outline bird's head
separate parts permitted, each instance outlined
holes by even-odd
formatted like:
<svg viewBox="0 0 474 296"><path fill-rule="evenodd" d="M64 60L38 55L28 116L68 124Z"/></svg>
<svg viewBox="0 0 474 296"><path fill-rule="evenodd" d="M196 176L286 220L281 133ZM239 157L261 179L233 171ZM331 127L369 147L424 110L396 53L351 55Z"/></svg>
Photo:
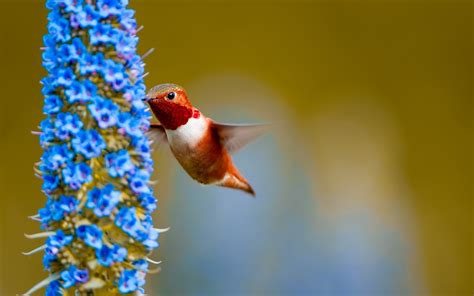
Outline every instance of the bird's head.
<svg viewBox="0 0 474 296"><path fill-rule="evenodd" d="M193 115L195 111L188 98L186 91L182 87L175 84L166 83L168 84L161 84L150 89L144 101L148 103L153 113L165 128L173 130L186 123Z"/></svg>
<svg viewBox="0 0 474 296"><path fill-rule="evenodd" d="M192 106L187 96L187 94L183 87L175 84L167 83L165 84L161 84L154 87L150 89L145 100L150 104L160 102L168 104L174 104L192 108Z"/></svg>

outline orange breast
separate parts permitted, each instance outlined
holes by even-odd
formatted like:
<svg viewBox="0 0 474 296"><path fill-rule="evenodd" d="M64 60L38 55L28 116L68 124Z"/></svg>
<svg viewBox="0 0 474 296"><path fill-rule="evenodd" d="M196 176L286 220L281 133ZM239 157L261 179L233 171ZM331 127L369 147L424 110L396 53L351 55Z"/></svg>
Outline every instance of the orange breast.
<svg viewBox="0 0 474 296"><path fill-rule="evenodd" d="M176 147L171 146L171 149L176 158L183 168L192 178L201 183L206 184L214 183L220 181L228 170L232 165L230 156L221 144L215 131L211 129L209 129L197 145L193 147L180 146Z"/></svg>

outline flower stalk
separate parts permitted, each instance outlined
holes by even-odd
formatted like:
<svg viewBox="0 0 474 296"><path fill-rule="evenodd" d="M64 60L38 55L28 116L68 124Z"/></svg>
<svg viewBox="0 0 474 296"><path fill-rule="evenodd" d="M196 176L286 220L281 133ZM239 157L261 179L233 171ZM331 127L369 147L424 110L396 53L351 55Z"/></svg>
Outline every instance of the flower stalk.
<svg viewBox="0 0 474 296"><path fill-rule="evenodd" d="M49 74L42 80L44 100L43 112L47 117L40 123L40 144L44 152L34 172L43 180L42 190L47 197L46 206L30 218L40 222L44 232L25 236L31 239L46 239L46 243L26 255L44 250L43 265L50 275L25 294L30 294L47 285L46 295L96 295L143 294L146 273L153 271L148 265L160 263L147 257L158 245L158 235L167 229L154 229L151 214L157 206L149 179L154 165L150 155L150 144L146 134L151 116L141 99L145 96L143 58L137 55L137 28L133 10L127 8L128 0L47 0L46 5L50 12L48 16L48 34L44 35L43 65Z"/></svg>

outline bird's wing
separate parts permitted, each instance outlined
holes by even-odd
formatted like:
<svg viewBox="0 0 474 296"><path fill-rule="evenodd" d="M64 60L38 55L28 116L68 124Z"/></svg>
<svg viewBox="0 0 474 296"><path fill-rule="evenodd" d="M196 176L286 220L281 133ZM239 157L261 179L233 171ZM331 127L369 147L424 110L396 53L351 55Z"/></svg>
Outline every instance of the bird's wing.
<svg viewBox="0 0 474 296"><path fill-rule="evenodd" d="M147 134L152 141L152 145L156 147L164 143L168 143L166 134L164 129L163 126L157 123L152 123L149 130L148 130Z"/></svg>
<svg viewBox="0 0 474 296"><path fill-rule="evenodd" d="M247 144L255 139L264 133L269 129L270 124L227 124L212 122L212 126L217 133L219 137L221 143L231 154L238 151Z"/></svg>

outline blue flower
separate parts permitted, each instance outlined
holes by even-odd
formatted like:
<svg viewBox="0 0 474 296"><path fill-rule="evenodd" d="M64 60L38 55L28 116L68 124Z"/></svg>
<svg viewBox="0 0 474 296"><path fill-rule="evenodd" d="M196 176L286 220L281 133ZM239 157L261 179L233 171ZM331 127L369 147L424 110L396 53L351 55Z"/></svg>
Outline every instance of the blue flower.
<svg viewBox="0 0 474 296"><path fill-rule="evenodd" d="M59 96L55 95L52 95L45 98L45 103L43 109L43 113L46 114L54 114L59 112L63 106L63 104L62 100Z"/></svg>
<svg viewBox="0 0 474 296"><path fill-rule="evenodd" d="M130 36L125 34L120 34L117 39L116 44L117 49L122 57L127 59L132 57L136 51L136 47L138 42L138 38L134 36Z"/></svg>
<svg viewBox="0 0 474 296"><path fill-rule="evenodd" d="M101 17L106 18L110 16L119 15L122 13L122 9L128 4L128 0L97 0L97 5L99 9Z"/></svg>
<svg viewBox="0 0 474 296"><path fill-rule="evenodd" d="M89 279L89 271L86 269L78 269L76 266L72 265L69 268L61 272L60 275L63 283L63 287L68 288L77 284L78 283L84 283L88 281Z"/></svg>
<svg viewBox="0 0 474 296"><path fill-rule="evenodd" d="M78 13L81 11L82 7L83 0L59 0L64 4L64 8L66 12L74 13Z"/></svg>
<svg viewBox="0 0 474 296"><path fill-rule="evenodd" d="M50 204L51 202L49 198L48 200L45 208L41 208L38 212L39 217L41 221L43 229L44 228L48 227L47 226L53 218L53 214L51 210L50 209Z"/></svg>
<svg viewBox="0 0 474 296"><path fill-rule="evenodd" d="M103 54L102 53L94 54L87 53L82 56L79 60L79 72L81 75L94 74L95 74L102 71L102 70L105 66L105 59Z"/></svg>
<svg viewBox="0 0 474 296"><path fill-rule="evenodd" d="M68 140L79 132L83 126L83 124L80 118L77 114L72 114L67 112L65 113L59 113L56 118L56 121L54 122L55 132L56 137L62 140Z"/></svg>
<svg viewBox="0 0 474 296"><path fill-rule="evenodd" d="M138 240L146 235L145 230L141 224L137 216L135 207L128 208L126 207L122 207L116 216L115 220L115 224L126 233Z"/></svg>
<svg viewBox="0 0 474 296"><path fill-rule="evenodd" d="M56 47L57 43L53 36L49 34L47 34L43 36L43 43L46 48L50 49L54 49Z"/></svg>
<svg viewBox="0 0 474 296"><path fill-rule="evenodd" d="M51 236L48 240L48 244L54 245L60 247L66 246L72 242L73 238L71 235L66 235L62 230L58 230L55 235Z"/></svg>
<svg viewBox="0 0 474 296"><path fill-rule="evenodd" d="M130 9L126 9L125 11L121 13L120 18L120 24L122 28L132 34L135 34L137 25L136 21L134 17L135 11Z"/></svg>
<svg viewBox="0 0 474 296"><path fill-rule="evenodd" d="M72 273L71 274L70 270L65 270L60 273L60 275L62 280L62 284L64 288L68 288L73 286L75 284L75 280Z"/></svg>
<svg viewBox="0 0 474 296"><path fill-rule="evenodd" d="M132 265L138 270L141 271L147 271L149 265L147 261L143 259L141 259L139 260L133 261Z"/></svg>
<svg viewBox="0 0 474 296"><path fill-rule="evenodd" d="M158 247L159 245L157 241L159 237L159 231L153 228L151 215L147 214L144 219L141 220L141 223L144 228L146 233L144 237L141 240L142 245L146 247L149 250L151 250Z"/></svg>
<svg viewBox="0 0 474 296"><path fill-rule="evenodd" d="M106 144L101 135L95 130L91 129L92 130L81 130L72 140L72 145L75 151L83 156L87 159L95 158L102 154L102 150L106 148Z"/></svg>
<svg viewBox="0 0 474 296"><path fill-rule="evenodd" d="M119 114L118 123L119 128L121 133L125 134L131 137L143 137L144 134L142 128L140 119L137 118L131 115L131 113L127 112L123 112Z"/></svg>
<svg viewBox="0 0 474 296"><path fill-rule="evenodd" d="M49 142L53 141L55 137L55 131L54 122L50 119L52 118L45 118L40 124L40 128L41 132L40 137L40 143L43 148L45 148Z"/></svg>
<svg viewBox="0 0 474 296"><path fill-rule="evenodd" d="M49 174L44 174L43 177L43 181L42 190L47 193L49 194L51 193L58 187L59 183L59 179L57 175Z"/></svg>
<svg viewBox="0 0 474 296"><path fill-rule="evenodd" d="M74 278L77 283L86 283L89 279L89 271L86 269L76 269L78 268L74 269L73 274Z"/></svg>
<svg viewBox="0 0 474 296"><path fill-rule="evenodd" d="M88 108L94 118L97 122L98 126L102 129L106 129L117 124L118 118L119 107L110 100L99 97L97 97L92 104L89 104Z"/></svg>
<svg viewBox="0 0 474 296"><path fill-rule="evenodd" d="M142 84L135 84L134 86L127 90L127 93L130 93L131 97L132 98L136 101L141 101L141 99L145 96L146 92L146 90ZM143 69L139 68L135 65L131 67L131 71L138 73L139 74L133 74L137 76L143 74ZM148 114L151 119L151 114L148 108L144 108L139 111L147 111ZM142 79L139 81L143 81Z"/></svg>
<svg viewBox="0 0 474 296"><path fill-rule="evenodd" d="M143 166L145 170L149 172L151 174L153 172L153 168L154 164L153 160L150 156L149 153L148 155L142 155Z"/></svg>
<svg viewBox="0 0 474 296"><path fill-rule="evenodd" d="M75 197L61 195L58 201L49 197L45 208L39 210L39 214L43 225L48 225L52 219L52 221L60 221L67 215L75 211L77 206L79 202Z"/></svg>
<svg viewBox="0 0 474 296"><path fill-rule="evenodd" d="M49 196L46 203L46 206L38 211L39 216L41 220L43 226L46 228L51 221L59 221L63 219L64 215L64 210L61 209L61 203L59 202L55 199Z"/></svg>
<svg viewBox="0 0 474 296"><path fill-rule="evenodd" d="M42 133L49 133L53 134L53 138L54 136L55 129L54 124L54 122L51 117L48 117L41 121L40 126L39 126Z"/></svg>
<svg viewBox="0 0 474 296"><path fill-rule="evenodd" d="M57 262L58 261L58 257L55 255L49 255L46 251L44 255L43 254L43 258L42 262L45 269L46 270L50 270L53 262Z"/></svg>
<svg viewBox="0 0 474 296"><path fill-rule="evenodd" d="M145 118L147 121L151 116L151 114L147 111L147 108L144 102L140 99L132 99L131 104L132 104L131 113L132 114L137 117L140 118ZM149 126L149 124L143 124L144 128L148 128Z"/></svg>
<svg viewBox="0 0 474 296"><path fill-rule="evenodd" d="M46 48L42 55L43 62L42 63L43 67L48 71L52 71L57 65L57 61L58 57L57 57L55 48Z"/></svg>
<svg viewBox="0 0 474 296"><path fill-rule="evenodd" d="M42 90L42 94L46 96L56 94L56 90L58 86L57 82L53 77L49 76L42 78L41 81L42 86L43 84ZM52 70L52 72L55 71L57 70Z"/></svg>
<svg viewBox="0 0 474 296"><path fill-rule="evenodd" d="M148 212L150 213L154 211L156 208L156 203L157 201L155 197L151 194L143 194L138 196L138 201L139 201L141 206Z"/></svg>
<svg viewBox="0 0 474 296"><path fill-rule="evenodd" d="M83 240L85 244L95 249L100 249L102 246L102 231L95 225L82 225L78 227L76 232L77 236Z"/></svg>
<svg viewBox="0 0 474 296"><path fill-rule="evenodd" d="M157 241L159 237L159 232L156 230L152 228L150 228L147 235L146 239L142 241L142 244L149 250L151 250L158 247L159 245L158 241Z"/></svg>
<svg viewBox="0 0 474 296"><path fill-rule="evenodd" d="M132 144L135 148L138 153L145 155L149 155L150 151L151 153L150 144L148 138L142 137L133 137L132 140Z"/></svg>
<svg viewBox="0 0 474 296"><path fill-rule="evenodd" d="M138 222L138 219L135 210L137 209L133 208L130 208L124 207L119 210L119 212L116 216L115 220L115 224L120 228L127 231L135 227Z"/></svg>
<svg viewBox="0 0 474 296"><path fill-rule="evenodd" d="M129 154L127 150L122 149L115 153L110 153L105 156L105 162L108 172L111 177L124 177L127 173L131 173L136 169L132 162Z"/></svg>
<svg viewBox="0 0 474 296"><path fill-rule="evenodd" d="M102 190L96 187L88 193L88 199L86 205L88 208L93 209L94 214L99 217L109 216L116 207L120 200L121 192L114 190L114 186L108 183Z"/></svg>
<svg viewBox="0 0 474 296"><path fill-rule="evenodd" d="M77 23L80 27L84 28L89 27L93 27L97 25L99 16L98 12L94 10L94 9L91 5L87 5L83 7L83 9L76 15L75 15Z"/></svg>
<svg viewBox="0 0 474 296"><path fill-rule="evenodd" d="M65 213L71 213L71 212L75 211L79 203L79 199L78 201L74 196L69 196L61 195L59 200L58 202L60 210L61 210Z"/></svg>
<svg viewBox="0 0 474 296"><path fill-rule="evenodd" d="M115 245L111 248L110 248L103 244L102 248L96 250L96 254L98 262L103 266L109 267L110 266L114 263L118 263L124 261L127 255L127 250L124 248L117 245Z"/></svg>
<svg viewBox="0 0 474 296"><path fill-rule="evenodd" d="M106 67L104 71L103 70L104 80L109 83L110 83L115 90L118 91L122 90L128 83L128 77L127 75L123 65L119 63L115 63L114 61L110 60L106 60Z"/></svg>
<svg viewBox="0 0 474 296"><path fill-rule="evenodd" d="M136 270L124 270L121 275L118 282L119 288L120 293L124 294L132 292L137 290L142 286L145 284L144 275L144 273Z"/></svg>
<svg viewBox="0 0 474 296"><path fill-rule="evenodd" d="M83 184L88 183L92 181L92 175L91 177L92 172L91 168L85 163L81 162L82 163L68 163L66 167L62 171L63 178L63 182L67 185L73 190L79 190Z"/></svg>
<svg viewBox="0 0 474 296"><path fill-rule="evenodd" d="M144 74L144 68L139 65L142 63L142 59L139 55L135 54L131 56L130 55L127 66L130 67L130 72L132 77L138 77ZM143 88L139 85L141 84L136 84L132 87L135 89L139 89ZM147 89L143 89L144 95Z"/></svg>
<svg viewBox="0 0 474 296"><path fill-rule="evenodd" d="M116 226L129 235L141 243L150 250L158 246L156 241L159 235L158 231L153 228L151 224L151 217L148 215L148 219L140 220L137 215L136 208L132 207L130 208L122 207L116 216L115 221Z"/></svg>
<svg viewBox="0 0 474 296"><path fill-rule="evenodd" d="M129 180L132 191L137 194L150 194L151 190L147 184L150 177L150 173L148 171L144 170L140 170L134 174Z"/></svg>
<svg viewBox="0 0 474 296"><path fill-rule="evenodd" d="M56 281L52 281L48 286L46 290L46 296L60 296L64 293L61 292L61 285L58 280L54 280Z"/></svg>
<svg viewBox="0 0 474 296"><path fill-rule="evenodd" d="M56 42L66 42L70 40L71 38L71 32L68 20L62 17L59 13L55 12L51 12L48 17L49 21L50 21L48 25L48 31L52 37L53 37Z"/></svg>
<svg viewBox="0 0 474 296"><path fill-rule="evenodd" d="M90 42L92 45L96 45L109 43L114 41L115 40L118 33L118 31L114 29L112 25L106 24L98 24L98 25L89 30Z"/></svg>
<svg viewBox="0 0 474 296"><path fill-rule="evenodd" d="M67 144L63 144L61 145L53 145L48 148L44 153L41 159L42 163L41 168L44 168L44 170L54 171L58 169L64 165L64 164L73 159L74 153L69 149Z"/></svg>
<svg viewBox="0 0 474 296"><path fill-rule="evenodd" d="M69 88L65 90L65 94L67 98L69 103L73 103L77 102L84 103L89 101L96 95L97 91L97 86L89 80L82 81L75 81L71 84Z"/></svg>
<svg viewBox="0 0 474 296"><path fill-rule="evenodd" d="M49 10L53 10L58 8L58 0L47 0L45 5Z"/></svg>
<svg viewBox="0 0 474 296"><path fill-rule="evenodd" d="M59 47L58 52L58 57L60 62L63 63L71 63L76 62L84 55L87 50L81 39L76 37L72 40L72 44L63 44Z"/></svg>
<svg viewBox="0 0 474 296"><path fill-rule="evenodd" d="M62 230L58 230L55 234L49 237L46 242L46 252L49 256L53 256L57 255L60 250L65 246L70 244L73 240L73 236L71 235L66 235Z"/></svg>
<svg viewBox="0 0 474 296"><path fill-rule="evenodd" d="M56 81L57 84L64 87L68 87L72 85L75 81L75 75L72 69L68 67L69 68L62 68L57 70L54 74L56 77L57 78Z"/></svg>

